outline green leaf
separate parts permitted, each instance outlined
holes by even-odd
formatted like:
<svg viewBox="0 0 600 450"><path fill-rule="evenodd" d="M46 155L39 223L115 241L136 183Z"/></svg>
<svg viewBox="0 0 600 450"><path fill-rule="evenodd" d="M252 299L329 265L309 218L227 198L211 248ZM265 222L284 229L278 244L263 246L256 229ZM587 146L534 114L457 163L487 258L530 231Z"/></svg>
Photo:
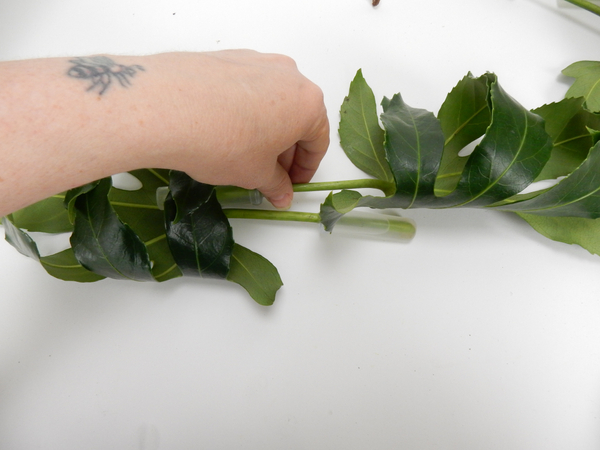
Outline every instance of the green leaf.
<svg viewBox="0 0 600 450"><path fill-rule="evenodd" d="M84 282L93 282L101 280L106 277L99 275L84 268L76 259L72 247L55 254L46 256L40 258L40 262L48 273L56 278L67 281Z"/></svg>
<svg viewBox="0 0 600 450"><path fill-rule="evenodd" d="M362 76L363 71L359 70L351 84L348 96L344 100L340 112L341 117L339 126L340 142L343 149L348 157L357 167L373 177L390 182L394 180L386 159L383 145L384 133L378 122L376 102L372 91Z"/></svg>
<svg viewBox="0 0 600 450"><path fill-rule="evenodd" d="M588 158L574 171L555 186L528 200L500 207L498 209L544 215L569 217L579 217L591 219L600 218L600 143L597 143L590 151Z"/></svg>
<svg viewBox="0 0 600 450"><path fill-rule="evenodd" d="M460 206L480 207L489 205L520 193L535 180L549 159L552 148L552 142L544 127L544 122L541 117L528 111L508 95L500 86L495 78L490 87L490 99L492 106L492 120L482 140L469 157L456 190L436 203L443 207Z"/></svg>
<svg viewBox="0 0 600 450"><path fill-rule="evenodd" d="M21 253L21 254L39 261L40 257L36 243L28 234L16 226L14 224L10 215L2 218L2 223L5 230L5 240Z"/></svg>
<svg viewBox="0 0 600 450"><path fill-rule="evenodd" d="M583 108L583 97L563 99L559 102L545 105L532 111L542 117L545 121L545 127L553 142L553 147L550 159L536 180L554 179L567 175L577 168L585 159L594 143L594 139L587 126L598 126L594 123L596 118L588 111Z"/></svg>
<svg viewBox="0 0 600 450"><path fill-rule="evenodd" d="M147 281L154 280L150 269L151 265L148 253L144 244L131 228L120 220L108 200L108 195L111 185L110 177L99 181L94 188L84 193L78 192L72 199L75 214L74 231L71 237L71 243L76 259L87 269L105 277L120 279L128 279L140 281Z"/></svg>
<svg viewBox="0 0 600 450"><path fill-rule="evenodd" d="M164 213L159 207L157 201L157 190L167 187L169 182L169 170L159 169L142 169L129 172L143 184L139 190L130 191L112 188L109 193L109 199L120 220L127 224L139 237L145 243L152 265L152 272L156 280L160 282L182 276L181 272L177 266L169 248L166 236Z"/></svg>
<svg viewBox="0 0 600 450"><path fill-rule="evenodd" d="M539 193L515 197L535 180L549 160L553 146L551 138L545 130L543 118L527 110L508 95L498 83L495 75L489 73L479 78L464 77L448 96L440 112L443 120L438 120L431 113L406 105L399 94L382 102L384 110L382 117L386 135L385 147L386 155L395 178L396 190L394 195L386 197L361 196L357 193L345 198L351 207L392 208L428 207L439 208L462 206L475 207L496 206L531 198ZM328 230L349 209L336 206L331 195L322 206L321 213L323 222ZM485 135L470 156L459 162L458 154L465 145L480 136L485 128ZM439 187L448 188L456 184L456 188L449 194ZM441 172L441 162L446 165ZM440 182L448 174L447 180Z"/></svg>
<svg viewBox="0 0 600 450"><path fill-rule="evenodd" d="M70 222L74 223L75 218L76 214L75 209L75 202L79 196L84 194L92 190L99 184L100 180L99 180L71 189L66 192L64 200L64 205L68 212L68 217Z"/></svg>
<svg viewBox="0 0 600 450"><path fill-rule="evenodd" d="M456 85L448 95L441 107L438 116L445 139L443 153L435 184L435 194L439 197L450 194L456 187L469 156L459 156L460 151L469 144L484 135L491 120L490 106L488 102L489 83L494 79L492 74L486 74L476 79L469 73Z"/></svg>
<svg viewBox="0 0 600 450"><path fill-rule="evenodd" d="M431 112L425 110L410 107L403 100L400 94L395 94L392 99L384 101L384 110L381 119L386 131L385 147L386 155L395 179L396 189L394 196L394 203L396 207L408 208L421 206L434 200L434 183L442 154L444 142L444 136L439 122Z"/></svg>
<svg viewBox="0 0 600 450"><path fill-rule="evenodd" d="M335 194L331 192L320 207L320 219L326 231L332 231L335 224L342 216L360 205L360 200L364 198L360 193L352 190L343 190Z"/></svg>
<svg viewBox="0 0 600 450"><path fill-rule="evenodd" d="M181 172L172 171L171 176L171 193L165 202L166 231L169 247L178 266L184 275L189 275L216 278L226 278L229 271L232 250L234 244L231 227L217 199L214 187L197 182Z"/></svg>
<svg viewBox="0 0 600 450"><path fill-rule="evenodd" d="M39 261L47 272L56 278L67 281L92 282L100 280L104 278L84 268L76 259L71 248L65 250L56 254L40 257L39 251L35 242L29 235L14 224L11 216L3 217L3 224L5 228L5 239L21 253L27 256Z"/></svg>
<svg viewBox="0 0 600 450"><path fill-rule="evenodd" d="M272 305L275 299L276 293L283 284L276 268L265 258L238 244L234 244L232 253L230 270L227 276L227 280L237 283L243 287L257 303L267 306Z"/></svg>
<svg viewBox="0 0 600 450"><path fill-rule="evenodd" d="M73 226L69 219L67 210L64 205L64 194L53 196L33 204L17 211L11 214L14 225L18 227L29 231L38 232L55 233L70 232L73 230Z"/></svg>
<svg viewBox="0 0 600 450"><path fill-rule="evenodd" d="M575 217L557 217L543 216L531 214L518 213L518 215L526 221L539 233L550 239L568 244L575 244L579 245L593 254L600 255L600 219L590 219Z"/></svg>
<svg viewBox="0 0 600 450"><path fill-rule="evenodd" d="M600 62L594 61L580 61L570 65L562 71L563 75L577 79L568 90L565 97L581 97L585 98L586 107L591 111L596 112L600 111Z"/></svg>
<svg viewBox="0 0 600 450"><path fill-rule="evenodd" d="M181 218L194 212L201 207L208 200L215 190L215 186L197 182L183 172L177 171L171 171L169 185L173 200L175 201L177 212L173 222L177 223Z"/></svg>

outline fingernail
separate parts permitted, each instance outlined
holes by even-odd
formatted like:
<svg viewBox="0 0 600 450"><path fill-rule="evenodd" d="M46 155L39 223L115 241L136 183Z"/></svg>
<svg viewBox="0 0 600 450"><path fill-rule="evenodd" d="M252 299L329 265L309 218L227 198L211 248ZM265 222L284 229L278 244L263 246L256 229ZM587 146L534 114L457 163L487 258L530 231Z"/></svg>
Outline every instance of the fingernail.
<svg viewBox="0 0 600 450"><path fill-rule="evenodd" d="M272 198L269 198L269 200L274 207L281 210L285 210L290 208L291 207L292 195L288 194L284 194L284 195Z"/></svg>

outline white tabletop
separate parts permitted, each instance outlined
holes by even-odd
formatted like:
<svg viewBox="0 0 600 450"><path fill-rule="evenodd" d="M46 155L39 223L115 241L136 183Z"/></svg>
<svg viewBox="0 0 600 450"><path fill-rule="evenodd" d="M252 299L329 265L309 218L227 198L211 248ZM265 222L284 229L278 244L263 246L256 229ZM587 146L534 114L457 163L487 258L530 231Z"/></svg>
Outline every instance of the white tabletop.
<svg viewBox="0 0 600 450"><path fill-rule="evenodd" d="M516 216L498 212L462 209L445 211L413 210L402 213L417 222L417 236L409 245L329 235L312 225L233 222L236 241L264 255L277 266L285 284L272 307L260 307L232 283L183 278L159 284L107 280L90 284L67 283L52 278L34 261L23 257L2 240L0 246L0 449L475 449L600 449L600 259L579 247L553 242L539 235ZM315 179L319 181L363 177L346 158L337 141L338 110L356 70L361 68L378 99L401 91L407 104L437 112L447 93L466 73L496 72L504 89L529 109L562 99L568 84L559 72L575 60L600 60L600 19L587 12L558 6L556 0L384 0L374 9L368 0L241 1L75 0L0 2L0 60L99 53L141 54L175 50L196 51L244 47L292 55L302 72L323 88L332 125L332 145ZM297 195L295 209L316 211L325 194Z"/></svg>

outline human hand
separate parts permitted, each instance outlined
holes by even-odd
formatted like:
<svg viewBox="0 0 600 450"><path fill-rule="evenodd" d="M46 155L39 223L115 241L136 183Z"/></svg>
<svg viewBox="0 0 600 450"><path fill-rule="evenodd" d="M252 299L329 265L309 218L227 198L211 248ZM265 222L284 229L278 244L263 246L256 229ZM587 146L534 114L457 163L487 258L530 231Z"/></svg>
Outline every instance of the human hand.
<svg viewBox="0 0 600 450"><path fill-rule="evenodd" d="M321 90L299 72L294 61L285 56L259 53L246 50L231 50L211 53L183 53L156 55L155 60L147 66L157 67L170 82L177 81L168 91L178 90L179 94L164 101L176 109L177 124L172 125L174 130L187 130L170 136L171 150L165 153L170 159L159 165L184 171L198 181L218 185L235 185L250 189L258 189L277 208L288 208L293 197L292 184L308 182L313 176L329 145L329 125Z"/></svg>

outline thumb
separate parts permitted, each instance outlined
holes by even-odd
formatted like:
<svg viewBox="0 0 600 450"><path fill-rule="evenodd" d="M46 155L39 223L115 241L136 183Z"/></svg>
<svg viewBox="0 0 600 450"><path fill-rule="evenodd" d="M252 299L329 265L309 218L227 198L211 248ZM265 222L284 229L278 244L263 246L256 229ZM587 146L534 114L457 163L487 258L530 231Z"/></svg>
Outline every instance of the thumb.
<svg viewBox="0 0 600 450"><path fill-rule="evenodd" d="M271 180L268 180L262 187L258 187L258 189L273 206L279 209L288 209L291 205L293 197L293 187L288 172L279 164L277 164Z"/></svg>

